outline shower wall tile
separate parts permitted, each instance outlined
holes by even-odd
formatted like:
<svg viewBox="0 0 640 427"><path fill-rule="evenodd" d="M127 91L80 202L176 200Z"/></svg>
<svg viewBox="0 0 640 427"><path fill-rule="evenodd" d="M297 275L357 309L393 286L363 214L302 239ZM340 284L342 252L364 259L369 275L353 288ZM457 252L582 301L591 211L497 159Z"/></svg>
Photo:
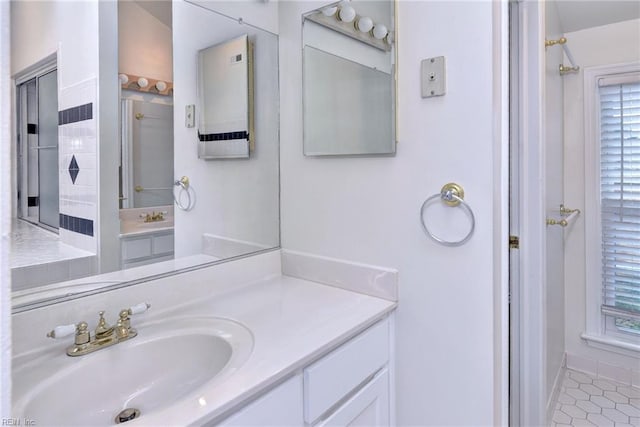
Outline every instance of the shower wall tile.
<svg viewBox="0 0 640 427"><path fill-rule="evenodd" d="M61 88L59 92L59 171L60 205L60 236L62 241L75 247L95 253L97 252L97 202L99 189L97 183L97 122L96 117L97 81L94 77L73 85Z"/></svg>

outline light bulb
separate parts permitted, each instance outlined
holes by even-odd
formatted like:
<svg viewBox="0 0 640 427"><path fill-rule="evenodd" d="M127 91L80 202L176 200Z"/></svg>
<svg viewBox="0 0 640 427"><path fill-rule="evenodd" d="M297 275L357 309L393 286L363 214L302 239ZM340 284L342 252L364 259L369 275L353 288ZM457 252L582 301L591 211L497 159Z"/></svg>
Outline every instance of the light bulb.
<svg viewBox="0 0 640 427"><path fill-rule="evenodd" d="M121 84L125 84L128 83L129 79L127 75L125 74L119 74L119 80Z"/></svg>
<svg viewBox="0 0 640 427"><path fill-rule="evenodd" d="M356 15L355 9L350 6L346 5L341 7L338 13L338 16L340 20L346 23L350 23L351 22L355 19Z"/></svg>
<svg viewBox="0 0 640 427"><path fill-rule="evenodd" d="M155 86L156 86L157 90L161 92L167 89L167 84L166 83L162 81L158 81Z"/></svg>
<svg viewBox="0 0 640 427"><path fill-rule="evenodd" d="M376 24L373 28L373 34L374 38L379 39L385 39L383 38L387 36L388 30L386 26L382 24Z"/></svg>
<svg viewBox="0 0 640 427"><path fill-rule="evenodd" d="M366 33L370 31L373 27L373 22L371 18L367 17L360 17L356 22L356 28L361 32Z"/></svg>
<svg viewBox="0 0 640 427"><path fill-rule="evenodd" d="M144 88L148 86L148 84L149 84L147 79L143 77L140 77L137 82L139 87L142 88Z"/></svg>
<svg viewBox="0 0 640 427"><path fill-rule="evenodd" d="M322 9L321 10L322 14L325 16L329 17L334 15L338 9L337 6L328 6Z"/></svg>

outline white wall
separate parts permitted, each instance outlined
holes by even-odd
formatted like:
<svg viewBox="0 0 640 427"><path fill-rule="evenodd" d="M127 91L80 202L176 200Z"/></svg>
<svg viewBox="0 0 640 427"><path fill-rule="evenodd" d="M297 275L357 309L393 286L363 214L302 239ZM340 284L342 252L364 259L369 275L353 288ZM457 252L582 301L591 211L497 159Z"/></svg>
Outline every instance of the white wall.
<svg viewBox="0 0 640 427"><path fill-rule="evenodd" d="M545 181L546 213L548 218L559 218L559 205L564 202L563 173L563 77L559 74L558 67L563 61L563 52L560 44L546 49L545 56L545 97L544 101L545 111ZM564 334L565 311L564 306L564 249L563 228L558 226L549 226L546 230L546 279L545 283L546 303L546 373L545 382L547 403L553 396L553 387L562 366L565 351ZM562 35L556 1L546 1L545 6L545 37L550 40L559 39ZM549 410L554 411L554 405Z"/></svg>
<svg viewBox="0 0 640 427"><path fill-rule="evenodd" d="M6 142L11 140L11 87L9 63L10 53L10 18L9 2L0 2L0 140L5 142L0 145L0 204L0 417L4 419L10 417L11 407L11 351L10 274L8 261L9 243L8 238L11 228L11 210L12 200L10 167L11 163L10 156L11 150L10 145Z"/></svg>
<svg viewBox="0 0 640 427"><path fill-rule="evenodd" d="M152 78L165 81L173 81L172 42L172 30L133 1L118 1L118 19L119 33L118 50L119 72Z"/></svg>
<svg viewBox="0 0 640 427"><path fill-rule="evenodd" d="M204 233L275 247L279 241L279 178L278 163L279 159L278 134L279 129L277 39L274 35L238 23L226 17L182 1L173 3L174 68L174 175L176 179L184 175L188 176L196 198L195 208L188 212L175 209L175 253L178 257L202 252L202 238ZM255 73L255 150L249 159L220 160L206 161L197 158L197 128L185 128L185 105L194 104L198 110L197 83L197 51L246 33L255 39L254 69ZM263 7L262 3L255 5L245 3L247 11Z"/></svg>
<svg viewBox="0 0 640 427"><path fill-rule="evenodd" d="M622 63L640 60L640 19L567 33L567 44L577 63L582 69L579 74L571 74L564 78L564 119L565 125L564 138L565 142L564 165L565 202L568 207L581 209L583 213L578 219L574 228L566 234L565 270L566 320L566 350L571 361L571 355L640 371L638 359L589 347L579 336L585 331L585 216L590 215L585 210L585 191L597 191L593 189L585 189L584 142L584 110L583 69L590 66Z"/></svg>
<svg viewBox="0 0 640 427"><path fill-rule="evenodd" d="M118 175L119 155L119 99L120 85L118 77L118 16L117 3L113 1L100 1L99 6L98 35L99 42L98 101L98 162L99 166L98 183L99 264L100 272L104 273L120 269L119 214L119 203L117 198L119 181Z"/></svg>
<svg viewBox="0 0 640 427"><path fill-rule="evenodd" d="M279 5L278 1L250 0L191 0L191 3L195 3L202 7L214 10L223 15L232 18L236 20L240 20L251 25L268 31L274 34L278 34L279 30L279 20L278 9Z"/></svg>
<svg viewBox="0 0 640 427"><path fill-rule="evenodd" d="M507 238L503 231L507 202L500 185L507 171L499 137L501 120L500 85L499 52L501 40L495 25L492 2L400 2L398 22L399 84L398 90L399 138L396 157L308 158L302 155L301 56L301 14L319 6L317 2L280 2L282 248L399 269L399 306L396 326L397 364L397 425L492 425L504 423L497 408L502 403L496 393L500 386L500 351L494 345L501 337L499 288L506 265L500 266ZM451 180L461 184L477 218L476 232L467 244L456 248L442 247L423 234L419 221L420 204ZM423 100L420 95L420 60L439 55L447 56L447 95ZM452 218L447 225L464 233L468 224L466 218L449 209Z"/></svg>
<svg viewBox="0 0 640 427"><path fill-rule="evenodd" d="M66 87L96 75L98 63L98 42L97 38L98 12L97 3L80 1L62 2L36 1L32 2L11 2L12 35L11 44L12 48L11 69L12 76L48 56L58 51L59 88Z"/></svg>

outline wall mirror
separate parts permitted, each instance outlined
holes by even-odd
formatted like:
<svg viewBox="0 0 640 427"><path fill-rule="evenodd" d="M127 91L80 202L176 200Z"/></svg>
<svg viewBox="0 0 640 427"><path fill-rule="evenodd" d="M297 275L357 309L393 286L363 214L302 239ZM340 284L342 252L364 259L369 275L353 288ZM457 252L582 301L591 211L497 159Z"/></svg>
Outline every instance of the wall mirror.
<svg viewBox="0 0 640 427"><path fill-rule="evenodd" d="M304 154L311 156L394 154L396 146L396 116L395 111L396 63L394 35L395 27L395 3L391 1L376 1L354 0L350 2L335 2L306 13L303 17L303 110Z"/></svg>
<svg viewBox="0 0 640 427"><path fill-rule="evenodd" d="M87 59L86 50L74 45L88 39L102 40L97 28L62 28L59 16L90 16L98 10L97 5L56 2L16 2L13 51L16 88L32 100L38 89L53 90L58 99L48 103L58 121L41 139L32 136L38 116L25 110L23 148L37 152L38 145L57 146L50 150L60 189L55 195L43 185L32 194L23 193L25 210L37 219L37 210L29 209L27 195L60 201L58 211L45 216L50 226L15 215L11 246L11 264L14 313L90 294L97 293L279 247L279 117L278 36L215 11L223 2L157 1L121 1L102 6L112 8L113 35L118 34L118 48ZM202 108L197 79L216 79L198 72L198 54L202 50L242 36L251 41L254 62L252 131L255 142L249 158L229 158L221 161L198 158L198 127L189 125L185 111ZM37 18L43 26L55 26L57 40L29 36L20 24ZM118 119L118 142L99 138L99 123L114 124ZM95 76L104 69L113 69L109 84L103 85ZM103 143L116 154L108 162L97 155ZM109 188L99 178L104 170L111 176L120 175ZM98 103L105 87L113 88L107 93L114 102ZM47 82L53 70L57 73L58 89ZM42 112L43 131L48 128L50 114ZM110 250L105 250L101 239L114 242ZM100 204L108 193L109 208ZM15 175L28 173L16 166ZM41 50L56 53L39 57ZM58 141L51 140L57 129ZM20 89L19 83L32 82Z"/></svg>

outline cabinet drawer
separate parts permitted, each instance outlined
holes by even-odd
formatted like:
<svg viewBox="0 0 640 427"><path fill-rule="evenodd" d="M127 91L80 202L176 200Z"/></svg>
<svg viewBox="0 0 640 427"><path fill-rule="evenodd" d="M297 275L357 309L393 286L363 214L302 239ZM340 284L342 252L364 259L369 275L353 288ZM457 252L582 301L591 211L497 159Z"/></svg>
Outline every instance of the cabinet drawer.
<svg viewBox="0 0 640 427"><path fill-rule="evenodd" d="M383 368L376 376L359 390L326 419L319 422L315 427L344 426L358 426L381 427L390 425L389 384L389 376L387 368Z"/></svg>
<svg viewBox="0 0 640 427"><path fill-rule="evenodd" d="M305 421L310 424L387 363L389 356L389 330L388 321L384 320L376 324L336 350L308 367L304 369L304 411Z"/></svg>
<svg viewBox="0 0 640 427"><path fill-rule="evenodd" d="M297 427L302 425L302 391L301 376L298 374L243 408L238 411L233 415L218 423L209 423L206 427L214 425L221 427L269 426L276 426L280 427L291 426Z"/></svg>
<svg viewBox="0 0 640 427"><path fill-rule="evenodd" d="M169 234L156 236L153 236L153 254L155 255L173 253L174 251L174 237L173 233Z"/></svg>
<svg viewBox="0 0 640 427"><path fill-rule="evenodd" d="M128 260L150 256L152 252L151 245L151 238L145 237L146 238L132 239L128 239L122 240L122 256L124 260Z"/></svg>

